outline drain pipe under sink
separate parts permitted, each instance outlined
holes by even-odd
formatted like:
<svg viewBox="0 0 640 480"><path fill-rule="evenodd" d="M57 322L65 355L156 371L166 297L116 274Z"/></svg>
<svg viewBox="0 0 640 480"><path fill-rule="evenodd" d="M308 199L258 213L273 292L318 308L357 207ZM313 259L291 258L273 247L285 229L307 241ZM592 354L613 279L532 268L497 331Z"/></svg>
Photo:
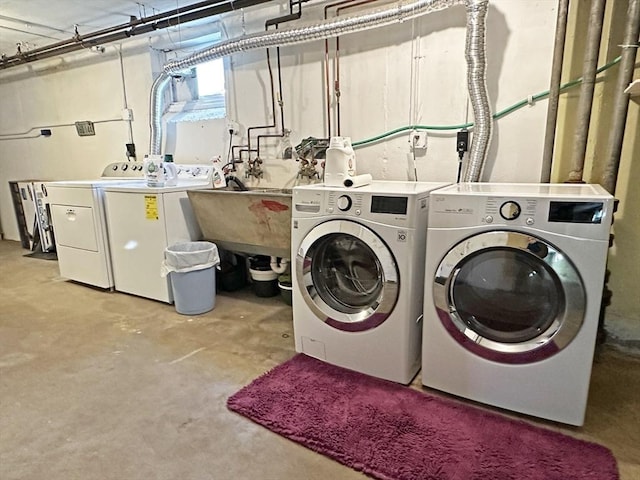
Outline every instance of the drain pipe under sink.
<svg viewBox="0 0 640 480"><path fill-rule="evenodd" d="M289 260L284 258L279 261L281 262L278 262L278 257L272 256L271 255L270 265L271 269L276 273L280 275L286 272L288 266Z"/></svg>

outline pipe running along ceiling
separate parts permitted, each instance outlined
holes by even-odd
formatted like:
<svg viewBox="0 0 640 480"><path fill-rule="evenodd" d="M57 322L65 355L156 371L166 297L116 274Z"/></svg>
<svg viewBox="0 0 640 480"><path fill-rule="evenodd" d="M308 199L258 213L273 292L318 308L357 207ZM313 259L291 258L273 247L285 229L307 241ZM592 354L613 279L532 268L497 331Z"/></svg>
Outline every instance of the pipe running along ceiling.
<svg viewBox="0 0 640 480"><path fill-rule="evenodd" d="M218 15L243 8L247 8L268 2L270 0L212 0L195 3L147 17L133 18L128 22L84 34L76 33L72 38L30 50L20 51L16 55L0 57L0 70L60 55L71 52L100 46L136 36L148 34L155 31L177 26Z"/></svg>
<svg viewBox="0 0 640 480"><path fill-rule="evenodd" d="M182 59L171 61L164 65L163 72L155 80L151 89L150 108L150 133L149 154L156 155L161 153L162 135L162 121L164 92L172 75L178 77L196 65L233 54L259 48L276 47L305 43L367 30L410 19L457 5L464 5L466 10L466 34L465 55L467 66L467 85L475 121L472 145L468 161L463 172L462 181L479 182L487 156L491 137L492 119L486 82L486 18L488 7L488 0L416 0L401 2L352 15L299 25L285 29L256 33L225 41L194 53Z"/></svg>

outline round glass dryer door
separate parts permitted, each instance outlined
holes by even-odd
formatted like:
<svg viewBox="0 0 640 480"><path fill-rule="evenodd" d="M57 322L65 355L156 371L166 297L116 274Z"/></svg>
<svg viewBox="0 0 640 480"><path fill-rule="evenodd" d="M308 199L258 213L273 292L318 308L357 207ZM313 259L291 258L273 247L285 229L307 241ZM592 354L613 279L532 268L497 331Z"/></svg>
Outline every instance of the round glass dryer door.
<svg viewBox="0 0 640 480"><path fill-rule="evenodd" d="M355 222L344 220L333 220L314 227L305 238L299 247L296 259L296 268L297 286L307 305L319 319L340 330L356 332L372 329L383 323L391 313L398 299L399 287L399 277L396 262L390 250L381 238L368 228Z"/></svg>
<svg viewBox="0 0 640 480"><path fill-rule="evenodd" d="M436 272L433 287L435 305L439 316L445 327L460 344L484 358L505 363L529 363L549 357L568 345L581 329L585 310L585 293L583 283L577 271L566 255L549 243L539 238L512 231L492 231L473 236L456 245L442 260Z"/></svg>

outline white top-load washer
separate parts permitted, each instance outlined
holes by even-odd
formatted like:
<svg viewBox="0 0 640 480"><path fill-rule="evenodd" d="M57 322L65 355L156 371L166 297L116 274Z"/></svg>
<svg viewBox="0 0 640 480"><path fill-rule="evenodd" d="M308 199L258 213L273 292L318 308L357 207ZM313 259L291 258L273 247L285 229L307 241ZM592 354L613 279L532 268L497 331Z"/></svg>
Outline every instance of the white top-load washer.
<svg viewBox="0 0 640 480"><path fill-rule="evenodd" d="M293 318L296 350L329 363L381 378L405 384L409 384L420 368L420 353L424 264L429 192L447 184L443 183L375 181L368 185L356 188L328 187L323 184L295 187L293 193L292 231L293 291Z"/></svg>
<svg viewBox="0 0 640 480"><path fill-rule="evenodd" d="M177 165L177 186L151 187L145 182L111 185L104 187L106 214L115 288L118 291L173 304L173 294L169 276L161 277L161 268L166 247L179 243L200 240L201 233L187 195L187 190L212 188L212 165Z"/></svg>
<svg viewBox="0 0 640 480"><path fill-rule="evenodd" d="M439 189L431 194L427 241L422 366L422 383L427 386L476 401L538 417L575 425L583 425L598 323L614 204L614 198L598 185L556 184L510 184L464 183Z"/></svg>
<svg viewBox="0 0 640 480"><path fill-rule="evenodd" d="M100 179L60 181L48 182L44 184L48 197L52 223L55 231L55 239L60 275L65 278L106 289L114 287L107 236L106 222L103 203L103 186L117 182L140 181L143 177L143 164L134 162L116 162L106 166Z"/></svg>

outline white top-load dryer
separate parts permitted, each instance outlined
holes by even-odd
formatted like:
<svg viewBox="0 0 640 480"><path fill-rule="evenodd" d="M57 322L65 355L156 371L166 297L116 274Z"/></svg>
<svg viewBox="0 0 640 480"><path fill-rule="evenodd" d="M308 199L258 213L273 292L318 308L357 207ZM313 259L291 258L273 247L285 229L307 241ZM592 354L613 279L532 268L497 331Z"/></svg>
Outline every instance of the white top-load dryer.
<svg viewBox="0 0 640 480"><path fill-rule="evenodd" d="M427 241L422 366L422 383L430 387L487 404L543 418L580 426L584 419L601 302L614 200L600 185L463 183L438 190L431 194Z"/></svg>
<svg viewBox="0 0 640 480"><path fill-rule="evenodd" d="M177 182L176 186L151 187L145 182L139 182L106 186L104 190L107 222L115 288L118 291L168 303L173 303L173 294L169 276L161 277L161 268L166 248L177 243L200 240L201 233L187 195L187 190L212 188L212 165L177 165Z"/></svg>
<svg viewBox="0 0 640 480"><path fill-rule="evenodd" d="M292 231L293 291L293 319L296 350L329 363L381 378L405 384L409 384L420 368L420 353L425 246L429 197L430 191L443 187L445 183L374 181L368 185L356 188L328 187L323 184L295 187L293 193Z"/></svg>
<svg viewBox="0 0 640 480"><path fill-rule="evenodd" d="M49 182L43 185L47 192L52 221L55 232L55 239L60 275L64 278L107 289L114 287L108 242L103 200L103 188L107 185L120 182L140 181L143 177L143 164L135 162L116 162L106 166L100 178L88 180L74 180Z"/></svg>

